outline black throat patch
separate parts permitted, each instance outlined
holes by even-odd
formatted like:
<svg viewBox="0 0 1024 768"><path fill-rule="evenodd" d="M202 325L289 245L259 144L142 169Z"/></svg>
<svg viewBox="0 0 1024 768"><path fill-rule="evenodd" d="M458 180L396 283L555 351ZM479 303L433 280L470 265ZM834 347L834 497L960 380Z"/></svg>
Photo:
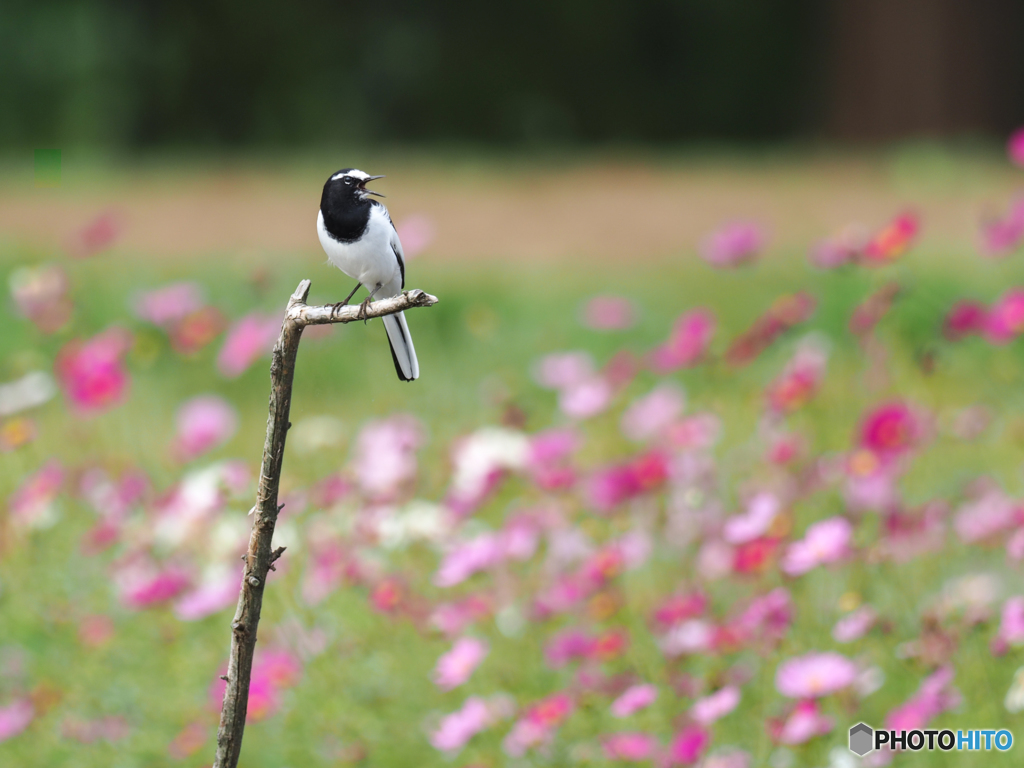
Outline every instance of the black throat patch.
<svg viewBox="0 0 1024 768"><path fill-rule="evenodd" d="M354 188L345 184L342 180L333 181L329 180L324 186L321 202L321 211L323 215L325 228L329 235L336 240L347 243L357 240L366 232L371 210L371 201L357 195Z"/></svg>

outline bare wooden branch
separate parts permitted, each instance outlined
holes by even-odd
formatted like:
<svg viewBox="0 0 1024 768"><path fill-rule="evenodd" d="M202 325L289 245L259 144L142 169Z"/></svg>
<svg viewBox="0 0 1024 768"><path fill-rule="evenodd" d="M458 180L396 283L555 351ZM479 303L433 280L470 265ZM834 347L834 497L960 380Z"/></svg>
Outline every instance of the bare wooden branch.
<svg viewBox="0 0 1024 768"><path fill-rule="evenodd" d="M272 539L279 511L278 494L287 431L290 426L289 415L295 366L302 330L306 325L353 322L364 319L359 306L309 306L305 304L310 288L310 280L303 280L289 299L280 334L273 351L271 366L271 388L267 429L256 503L252 511L253 522L236 612L231 623L232 634L227 675L221 677L227 681L217 738L217 748L214 768L237 768L245 725L252 665L266 579L275 562L284 552L283 546L272 551ZM366 319L392 314L408 309L434 305L438 299L418 289L371 303L364 314Z"/></svg>

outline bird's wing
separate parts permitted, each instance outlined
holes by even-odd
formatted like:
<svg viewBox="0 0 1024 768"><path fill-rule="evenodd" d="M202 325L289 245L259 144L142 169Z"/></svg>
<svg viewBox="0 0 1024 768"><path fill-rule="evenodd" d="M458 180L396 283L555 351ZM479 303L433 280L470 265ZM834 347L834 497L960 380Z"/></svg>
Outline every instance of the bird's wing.
<svg viewBox="0 0 1024 768"><path fill-rule="evenodd" d="M401 279L399 290L404 289L405 277L405 267L404 252L395 226L386 207L377 201L373 199L372 204L379 207L392 229L389 244L397 260L400 271Z"/></svg>

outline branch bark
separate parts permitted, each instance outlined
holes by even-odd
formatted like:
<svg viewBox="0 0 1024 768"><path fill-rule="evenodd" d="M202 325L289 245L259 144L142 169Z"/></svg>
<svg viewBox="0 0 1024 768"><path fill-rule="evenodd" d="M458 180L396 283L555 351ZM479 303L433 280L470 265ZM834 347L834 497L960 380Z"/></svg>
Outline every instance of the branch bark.
<svg viewBox="0 0 1024 768"><path fill-rule="evenodd" d="M358 306L309 306L305 303L310 289L310 280L303 280L289 299L280 335L273 349L268 423L253 522L236 612L231 623L232 634L226 686L217 738L217 748L214 768L237 768L245 724L252 666L266 578L284 549L272 550L272 539L279 511L278 494L286 437L290 424L289 415L296 358L303 328L307 325L352 322L363 319ZM407 309L430 306L438 302L437 298L418 289L371 303L364 314L367 319L396 313Z"/></svg>

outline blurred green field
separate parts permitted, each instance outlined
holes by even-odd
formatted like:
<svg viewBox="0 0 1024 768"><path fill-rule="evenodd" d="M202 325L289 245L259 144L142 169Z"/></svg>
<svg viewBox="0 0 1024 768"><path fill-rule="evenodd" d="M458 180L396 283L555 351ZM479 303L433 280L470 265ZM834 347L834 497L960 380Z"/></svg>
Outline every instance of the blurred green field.
<svg viewBox="0 0 1024 768"><path fill-rule="evenodd" d="M754 438L763 409L763 393L807 330L825 334L833 352L817 399L788 419L816 454L847 450L863 410L897 393L934 413L940 426L966 406L981 404L996 416L993 424L977 442L957 441L940 429L901 484L908 504L958 498L977 475L992 475L1012 495L1024 493L1024 342L997 348L975 338L953 344L941 338L942 318L958 298L993 301L1009 287L1024 284L1020 255L999 262L928 244L884 269L820 272L807 264L803 249L779 247L750 269L720 273L683 250L667 258L558 262L472 262L420 257L408 266L407 286L438 295L438 306L407 313L423 377L410 385L396 380L380 322L348 325L302 342L293 392L292 423L320 414L338 417L351 437L368 420L398 412L414 414L428 429L415 496L438 502L448 486L451 441L485 424L498 424L512 405L523 413L528 433L562 423L553 394L534 384L530 369L542 354L587 349L601 365L622 348L641 356L665 339L675 318L688 308L707 307L719 319L711 363L667 376L685 387L689 411L711 410L723 420L724 437L715 451L724 498L736 502L740 489L756 479ZM0 568L0 670L24 658L24 677L48 708L22 736L0 743L0 766L107 766L209 765L214 740L183 761L170 759L167 746L189 721L209 718L208 690L228 652L228 612L187 624L163 607L134 612L119 606L109 584L108 555L85 556L79 545L95 514L65 495L56 527L4 539ZM27 475L55 456L67 466L141 467L160 491L180 478L183 468L169 456L176 409L187 397L217 392L240 409L242 424L232 440L195 464L235 457L257 468L264 437L269 379L265 357L233 382L216 375L216 342L188 360L172 352L164 335L131 317L131 295L176 280L197 281L229 319L256 309L280 312L300 279L313 279L310 303L332 303L349 291L349 280L325 264L284 252L261 261L256 279L239 258L157 259L122 253L62 261L71 282L76 315L69 329L47 337L16 315L8 299L0 310L0 382L51 366L62 344L118 323L136 332L127 363L133 377L127 403L89 420L75 418L59 397L34 412L39 439L0 458L0 498L8 498ZM329 648L310 662L278 714L247 727L241 766L260 767L351 765L399 766L498 765L503 727L483 733L453 762L429 746L425 721L457 708L467 693L509 692L522 704L544 696L571 676L540 664L541 630L509 638L489 625L490 659L462 690L441 694L429 683L429 671L449 642L368 609L365 590L342 588L314 609L297 596L302 549L284 555L297 560L268 585L261 634L291 619L326 630ZM828 645L840 595L857 591L893 623L889 636L861 640L855 651L886 671L886 686L863 703L827 704L838 725L832 734L791 751L792 766L824 767L855 716L876 723L917 688L923 669L894 657L893 646L916 636L922 611L949 579L978 571L998 574L1010 595L1024 588L1023 574L1006 566L1002 553L952 542L940 557L922 557L905 565L855 563L789 583L798 610L794 628L771 657L747 659L756 672L738 712L715 725L715 743L740 745L762 766L776 753L762 725L777 700L771 680L780 659ZM959 711L940 715L937 726L1008 728L1024 739L1020 716L1007 713L1002 699L1024 655L1018 648L998 659L988 652L991 624L966 632L956 654L957 684L966 699ZM814 317L741 369L720 360L728 342L747 329L777 296L803 290L819 299ZM624 578L621 623L642 639L645 617L658 597L692 574L692 563L663 558ZM894 279L904 290L876 333L886 353L881 385L847 326L852 310L871 292ZM623 458L633 449L617 434L622 407L659 380L643 371L611 410L586 424L585 466ZM605 292L628 297L640 308L638 325L622 333L588 330L578 320L585 300ZM68 716L124 715L131 731L123 741L83 744L62 736L61 722ZM332 453L284 457L284 489L304 488L345 465L348 447ZM599 702L584 703L559 734L559 744L586 743L614 725ZM899 765L1010 765L1020 747L1009 753L904 755ZM650 641L636 640L618 666L657 680L667 675L666 662ZM18 267L62 258L53 251L0 241L0 279ZM102 648L85 648L77 637L77 622L85 614L110 614L116 625L115 638ZM784 581L777 572L750 583L719 582L709 589L713 604L724 606ZM512 501L540 498L524 481L512 480L477 516L496 527ZM517 765L607 764L599 751L556 747L552 754L506 763ZM638 728L668 732L681 707L668 694L635 720ZM839 496L831 493L795 509L795 529L842 511ZM423 546L396 554L388 566L411 576L430 573L434 556ZM720 659L693 657L677 665L692 674L713 676L722 672ZM616 529L616 520L593 520L598 537ZM414 588L432 600L442 593L425 580ZM868 522L857 538L875 536Z"/></svg>

